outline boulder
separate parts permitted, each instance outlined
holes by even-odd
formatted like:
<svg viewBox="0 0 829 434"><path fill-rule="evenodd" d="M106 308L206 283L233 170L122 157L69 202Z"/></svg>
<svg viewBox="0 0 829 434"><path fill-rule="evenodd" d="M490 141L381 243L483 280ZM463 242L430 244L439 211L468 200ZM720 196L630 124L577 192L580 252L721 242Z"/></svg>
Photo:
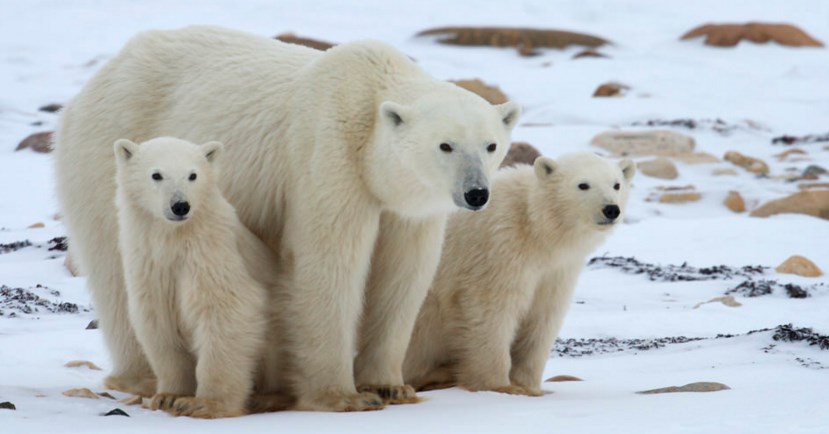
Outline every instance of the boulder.
<svg viewBox="0 0 829 434"><path fill-rule="evenodd" d="M823 47L823 43L812 37L802 30L793 25L789 24L751 22L744 24L708 24L700 26L689 31L681 37L681 41L705 36L705 45L721 47L734 47L742 40L763 44L772 41L785 46L799 47L803 46L816 47Z"/></svg>
<svg viewBox="0 0 829 434"><path fill-rule="evenodd" d="M420 32L416 36L437 36L437 42L444 44L471 46L514 47L523 56L532 56L538 54L537 48L564 48L574 45L589 47L597 47L609 43L605 39L581 33L544 29L495 27L442 27L424 30Z"/></svg>
<svg viewBox="0 0 829 434"><path fill-rule="evenodd" d="M767 175L769 172L769 167L765 162L757 158L747 156L735 151L729 151L724 154L724 159L732 163L733 164L743 168L748 171L760 175Z"/></svg>
<svg viewBox="0 0 829 434"><path fill-rule="evenodd" d="M505 167L514 166L520 164L526 164L530 165L534 164L535 159L541 155L538 150L528 143L524 142L513 142L505 158L499 167Z"/></svg>
<svg viewBox="0 0 829 434"><path fill-rule="evenodd" d="M638 162L636 165L638 170L643 174L650 177L672 180L677 178L679 174L677 168L672 161L664 157L660 157L655 159Z"/></svg>
<svg viewBox="0 0 829 434"><path fill-rule="evenodd" d="M793 255L787 259L774 269L780 273L793 274L806 277L821 277L823 274L819 267L805 257L798 255Z"/></svg>
<svg viewBox="0 0 829 434"><path fill-rule="evenodd" d="M784 213L793 213L809 215L829 220L829 191L825 190L806 190L791 195L781 199L773 200L752 211L750 215L754 217L767 217L773 215Z"/></svg>
<svg viewBox="0 0 829 434"><path fill-rule="evenodd" d="M724 201L724 205L733 212L737 213L741 213L746 211L746 207L745 202L739 192L735 191L730 191Z"/></svg>
<svg viewBox="0 0 829 434"><path fill-rule="evenodd" d="M655 130L651 131L609 131L601 133L592 139L591 144L609 151L616 157L657 156L672 157L689 154L694 150L695 142L692 137L666 130Z"/></svg>

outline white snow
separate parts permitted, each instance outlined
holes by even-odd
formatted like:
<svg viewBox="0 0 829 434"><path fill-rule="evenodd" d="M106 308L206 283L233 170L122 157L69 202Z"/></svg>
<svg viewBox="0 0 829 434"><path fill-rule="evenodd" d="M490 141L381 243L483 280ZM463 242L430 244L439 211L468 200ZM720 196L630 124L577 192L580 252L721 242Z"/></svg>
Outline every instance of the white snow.
<svg viewBox="0 0 829 434"><path fill-rule="evenodd" d="M29 151L14 152L15 145L30 133L55 129L57 115L37 111L41 105L66 102L135 32L197 24L215 24L269 36L288 31L336 43L368 38L385 40L411 55L429 72L442 79L478 78L497 85L526 111L513 139L528 141L549 156L586 148L594 135L610 129L638 130L629 124L654 119L720 119L739 128L726 136L705 128L672 130L695 137L697 149L720 157L730 149L766 160L774 176L815 164L829 169L828 144L803 145L808 161L780 162L772 156L788 148L770 143L773 136L829 133L829 56L825 50L744 43L729 49L705 47L701 40L679 41L679 36L703 22L792 22L823 42L829 42L829 2L818 0L791 2L749 0L674 2L656 0L478 1L365 1L303 0L263 1L0 0L0 244L28 239L37 246L0 255L0 285L27 288L48 299L57 299L36 284L60 291L59 300L91 308L83 278L72 278L63 266L63 253L47 250L49 239L65 234L54 198L51 157ZM712 337L720 333L741 336L669 345L659 349L549 359L545 375L578 375L584 382L544 383L545 397L529 398L454 389L424 393L425 402L361 414L284 412L213 421L178 418L105 399L94 400L62 396L63 391L84 386L99 393L110 362L98 330L85 330L95 311L72 314L40 313L0 319L0 400L15 403L17 411L0 410L0 433L263 432L432 432L829 433L829 354L805 343L773 342L770 332L744 335L747 331L789 323L829 334L829 286L802 300L780 294L754 298L736 297L740 307L700 303L722 295L742 279L663 283L612 269L591 267L584 271L561 338L607 338ZM696 165L677 163L681 176L672 182L637 175L627 220L596 254L634 257L643 262L701 267L759 265L772 267L761 277L805 286L828 281L774 273L773 268L792 254L804 255L829 272L829 221L801 215L783 215L762 219L729 212L721 203L729 190L741 191L749 208L797 191L797 185L777 178L759 179L739 168L733 177L711 177L713 169L734 167L725 162ZM447 25L490 25L553 28L586 32L610 39L615 45L599 49L611 58L570 60L579 49L549 50L537 57L520 58L514 50L444 46L413 35L422 29ZM674 205L645 201L658 185L690 185L704 196L699 203ZM700 381L717 381L731 386L731 391L638 396L636 391ZM623 98L591 98L596 86L614 80L632 87ZM90 360L105 370L62 367L69 360ZM131 417L100 417L115 406L124 409ZM27 229L40 221L46 228Z"/></svg>

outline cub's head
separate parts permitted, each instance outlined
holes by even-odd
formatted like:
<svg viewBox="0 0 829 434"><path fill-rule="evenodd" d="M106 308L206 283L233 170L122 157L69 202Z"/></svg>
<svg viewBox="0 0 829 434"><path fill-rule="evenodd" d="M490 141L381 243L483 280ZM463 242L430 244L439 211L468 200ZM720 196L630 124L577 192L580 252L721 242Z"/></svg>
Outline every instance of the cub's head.
<svg viewBox="0 0 829 434"><path fill-rule="evenodd" d="M186 221L197 212L207 196L214 193L215 183L215 166L223 148L220 142L209 142L202 145L197 145L183 140L167 137L160 137L138 144L126 139L119 139L114 144L117 173L117 181L120 195L121 206L128 205L140 208L154 216L169 222L178 223Z"/></svg>
<svg viewBox="0 0 829 434"><path fill-rule="evenodd" d="M407 104L387 101L380 104L376 122L375 145L386 150L386 155L374 157L385 161L369 163L369 182L374 193L388 208L404 214L412 214L449 211L459 207L471 210L481 210L489 200L490 179L505 156L510 144L510 134L520 115L520 106L511 102L493 106L478 96L447 82L446 87L422 96Z"/></svg>
<svg viewBox="0 0 829 434"><path fill-rule="evenodd" d="M557 160L544 157L536 158L534 165L535 173L540 185L541 199L548 211L563 217L569 222L601 231L608 229L620 221L626 206L631 183L636 168L632 160L626 159L616 162L601 157L589 151L564 155Z"/></svg>

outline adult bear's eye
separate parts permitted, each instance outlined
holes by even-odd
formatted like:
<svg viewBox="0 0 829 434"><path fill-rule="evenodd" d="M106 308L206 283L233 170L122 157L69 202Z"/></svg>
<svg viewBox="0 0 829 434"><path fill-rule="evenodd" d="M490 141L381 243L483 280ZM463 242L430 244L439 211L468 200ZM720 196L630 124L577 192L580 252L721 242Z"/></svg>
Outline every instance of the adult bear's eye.
<svg viewBox="0 0 829 434"><path fill-rule="evenodd" d="M151 176L153 180L158 181L162 180L163 178L161 174L157 172L154 172Z"/></svg>
<svg viewBox="0 0 829 434"><path fill-rule="evenodd" d="M197 178L197 174L195 173L193 173L188 176L189 181L195 181Z"/></svg>
<svg viewBox="0 0 829 434"><path fill-rule="evenodd" d="M494 152L498 146L494 143L487 145L487 151L490 153Z"/></svg>
<svg viewBox="0 0 829 434"><path fill-rule="evenodd" d="M615 191L616 190L620 190L620 185L619 183L615 183L613 187Z"/></svg>
<svg viewBox="0 0 829 434"><path fill-rule="evenodd" d="M586 183L580 183L578 186L579 189L584 190L588 190L590 187L590 185Z"/></svg>
<svg viewBox="0 0 829 434"><path fill-rule="evenodd" d="M441 151L445 152L446 153L451 153L453 150L452 146L447 143L441 143L439 147Z"/></svg>

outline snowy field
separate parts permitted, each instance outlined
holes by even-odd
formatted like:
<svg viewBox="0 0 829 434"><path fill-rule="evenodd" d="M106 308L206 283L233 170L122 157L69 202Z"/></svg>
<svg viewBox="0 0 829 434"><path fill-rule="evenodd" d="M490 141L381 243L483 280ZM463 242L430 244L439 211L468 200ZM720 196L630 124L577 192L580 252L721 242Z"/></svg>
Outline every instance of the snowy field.
<svg viewBox="0 0 829 434"><path fill-rule="evenodd" d="M777 273L773 269L791 255L802 255L829 272L829 221L793 213L761 219L731 212L722 203L728 191L740 191L750 211L766 201L798 192L798 183L780 179L814 164L829 169L829 142L800 145L806 153L801 159L780 161L773 156L789 148L771 143L775 136L829 133L829 55L825 48L791 48L743 43L734 48L707 48L701 40L679 41L681 34L703 23L762 21L793 23L824 43L829 42L829 3L824 0L778 1L549 0L497 1L204 1L0 0L0 245L29 240L31 247L0 249L0 291L21 288L52 302L77 304L77 308L46 303L39 312L25 313L6 303L0 309L0 402L13 402L16 411L0 409L0 433L322 432L697 433L829 433L829 352L805 341L773 340L785 323L829 335L829 288L826 277L809 278ZM637 175L626 221L595 256L631 257L645 264L703 267L765 266L762 275L698 281L673 281L596 265L585 270L557 346L570 351L552 354L544 376L575 375L584 382L544 383L545 397L531 398L453 389L423 393L425 402L361 414L286 412L211 421L176 418L106 398L90 399L63 396L65 390L85 387L99 393L110 363L99 331L84 329L95 316L82 278L72 277L63 266L63 253L52 239L66 234L57 214L50 155L13 149L28 134L55 129L58 115L37 110L48 103L65 103L136 31L212 23L267 36L288 32L336 43L369 38L385 40L412 56L425 70L442 79L479 79L497 86L525 109L513 139L531 143L548 156L589 148L594 135L611 129L640 130L630 124L651 120L720 119L735 128L726 135L707 127L669 129L695 138L697 149L721 157L731 149L766 161L771 175L763 179L725 162L692 165L678 162L679 178L668 181ZM519 57L514 50L445 46L413 35L424 29L447 25L487 25L553 28L591 33L614 42L599 50L610 58L572 60L580 48L546 50L538 57ZM762 278L809 289L809 298L791 298L781 289L757 298L733 293L740 306L706 302L745 282ZM649 200L659 186L694 185L703 198L695 203L665 204ZM702 381L724 383L730 391L641 395L637 391ZM591 98L594 89L609 80L623 83L631 89L621 98ZM90 360L104 370L63 367L70 360ZM734 167L737 176L712 177L712 170ZM644 348L670 337L688 337L656 348ZM115 407L131 417L101 417ZM592 351L577 358L574 348ZM109 391L118 400L127 395Z"/></svg>

